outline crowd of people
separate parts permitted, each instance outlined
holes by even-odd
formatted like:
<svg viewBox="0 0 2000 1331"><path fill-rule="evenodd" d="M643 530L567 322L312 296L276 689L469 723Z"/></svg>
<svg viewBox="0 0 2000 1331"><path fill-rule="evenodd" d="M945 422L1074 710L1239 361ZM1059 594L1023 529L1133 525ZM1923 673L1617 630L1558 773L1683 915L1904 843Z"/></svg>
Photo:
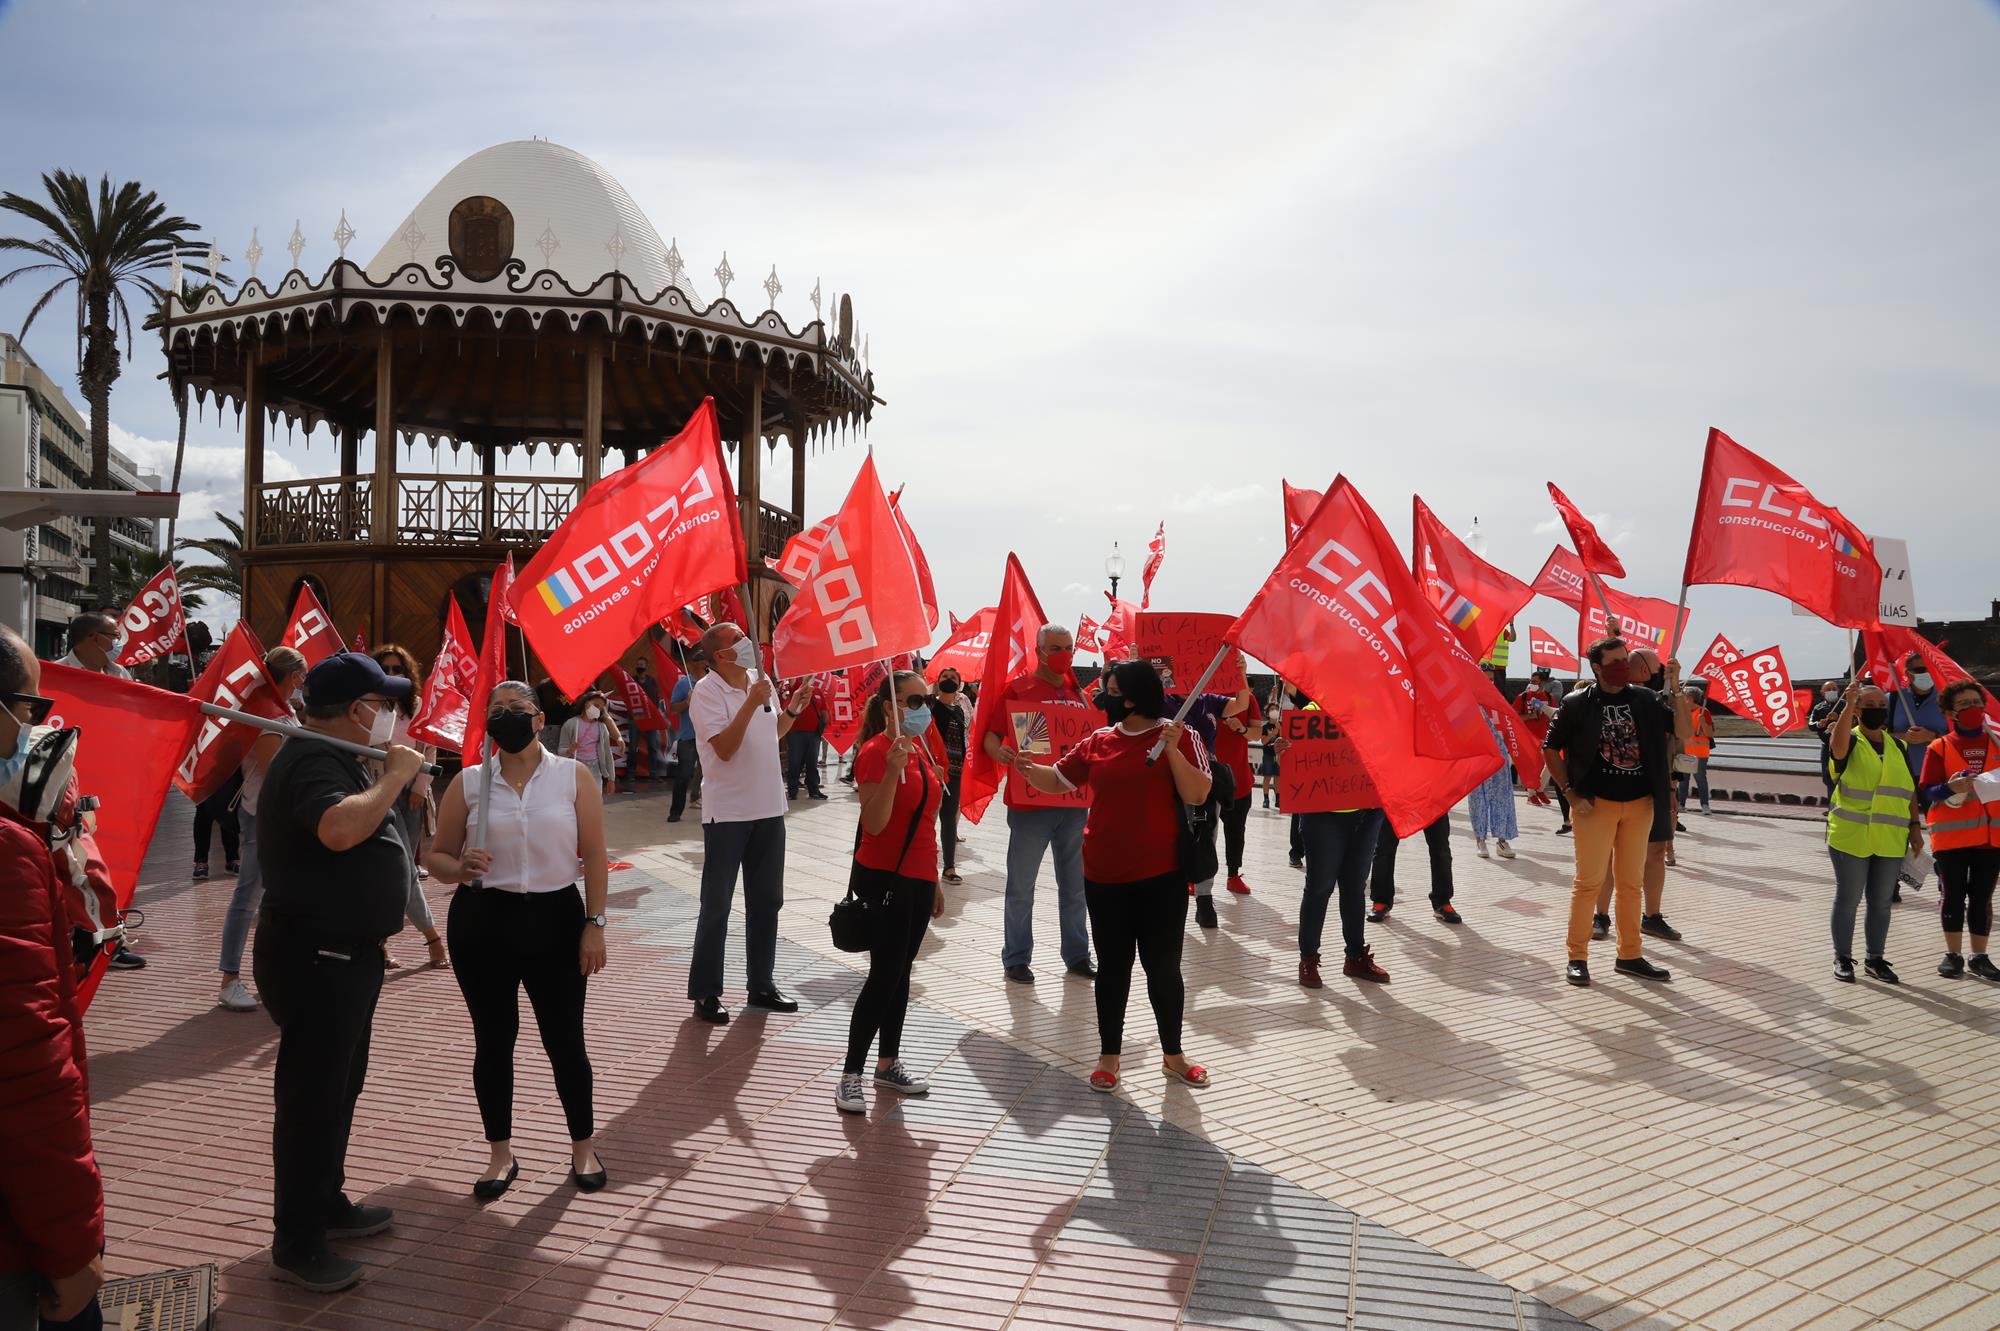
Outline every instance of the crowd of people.
<svg viewBox="0 0 2000 1331"><path fill-rule="evenodd" d="M512 1109L521 992L525 992L568 1124L574 1187L603 1189L584 1018L589 979L607 964L605 798L644 750L649 777L674 782L669 822L699 809L703 855L687 996L700 1021L727 1024L724 949L740 886L749 1007L796 1012L775 971L790 803L826 797L818 782L829 701L809 681L779 690L741 628L710 627L669 695L638 672L666 727L643 733L614 691L551 699L549 683L501 682L484 705L490 756L433 787L429 749L409 734L419 668L401 647L333 654L311 667L288 646L267 654L265 671L296 709L302 733L259 739L209 823L234 828L241 861L222 929L218 1004L236 1012L264 1008L280 1030L274 1078L272 1265L281 1276L315 1292L347 1288L363 1270L331 1245L386 1230L394 1216L344 1192L346 1151L392 935L416 923L437 966L450 965L474 1030L473 1088L490 1154L469 1189L481 1201L502 1196L519 1176ZM982 753L1003 773L1006 835L1001 978L1035 985L1034 900L1049 866L1064 978L1093 986L1100 1049L1088 1085L1107 1094L1120 1087L1133 970L1141 970L1166 1078L1205 1089L1212 1073L1185 1050L1182 951L1191 905L1198 929L1220 928L1213 885L1242 896L1245 826L1258 793L1290 818L1294 865L1305 871L1297 926L1298 984L1318 990L1328 912L1337 912L1345 977L1387 984L1367 936L1395 910L1398 840L1380 808L1287 811L1273 778L1285 749L1283 706L1318 707L1294 690L1262 699L1251 687L1179 698L1146 659L1109 663L1088 689L1078 681L1071 632L1049 624L984 723L959 672L889 671L866 700L851 765L858 813L849 890L869 968L854 1003L835 1109L865 1113L869 1092L921 1097L931 1088L900 1056L914 963L958 873L959 805L970 755ZM1589 678L1563 694L1543 670L1513 699L1514 721L1540 751L1541 772L1501 767L1469 794L1474 853L1512 858L1517 777L1532 804L1558 803L1574 854L1564 979L1587 987L1591 942L1613 939L1616 974L1659 984L1671 974L1644 955L1647 939L1680 939L1664 915L1667 874L1690 795L1707 814L1714 725L1699 684L1682 685L1678 663L1610 636L1588 647ZM1824 734L1835 978L1855 982L1854 921L1863 915L1863 974L1897 984L1885 951L1892 893L1911 851L1928 839L1942 889L1943 975L2000 980L1987 951L2000 850L2000 807L1980 688L1957 680L1902 701L1861 680L1825 695L1812 725ZM82 1313L101 1274L102 1200L83 1116L83 1056L61 870L34 812L5 801L47 707L33 655L0 628L0 771L0 870L34 889L8 899L8 936L29 941L2 979L30 997L9 1020L46 1029L39 1063L8 1072L50 1082L52 1125L66 1096L75 1115L36 1144L31 1194L9 1190L0 1225L0 1299L30 1297L53 1322ZM1036 753L1019 742L1008 708L1076 708L1089 718L1080 743ZM1458 925L1449 814L1424 827L1433 918ZM110 662L97 626L80 620L68 664L101 670ZM452 888L444 931L431 921L423 881ZM248 940L256 992L242 978Z"/></svg>

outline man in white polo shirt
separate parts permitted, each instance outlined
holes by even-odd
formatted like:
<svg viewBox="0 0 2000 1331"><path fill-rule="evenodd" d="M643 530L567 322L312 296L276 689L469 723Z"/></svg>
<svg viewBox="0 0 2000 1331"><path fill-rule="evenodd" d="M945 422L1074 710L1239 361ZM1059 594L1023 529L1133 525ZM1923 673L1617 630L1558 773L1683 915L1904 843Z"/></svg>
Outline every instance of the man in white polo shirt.
<svg viewBox="0 0 2000 1331"><path fill-rule="evenodd" d="M111 614L91 610L72 619L69 631L70 653L57 663L121 679L132 679L131 672L115 660L120 637L117 621Z"/></svg>
<svg viewBox="0 0 2000 1331"><path fill-rule="evenodd" d="M700 643L711 670L693 686L688 705L702 772L704 856L699 912L687 991L699 1018L715 1024L727 1023L730 1015L720 1002L727 931L739 870L744 888L749 1006L779 1012L796 1012L798 1003L778 990L774 978L777 924L783 901L786 797L779 743L791 727L794 713L773 711L771 682L757 673L757 647L737 626L723 622L708 629ZM803 705L802 691L793 700Z"/></svg>

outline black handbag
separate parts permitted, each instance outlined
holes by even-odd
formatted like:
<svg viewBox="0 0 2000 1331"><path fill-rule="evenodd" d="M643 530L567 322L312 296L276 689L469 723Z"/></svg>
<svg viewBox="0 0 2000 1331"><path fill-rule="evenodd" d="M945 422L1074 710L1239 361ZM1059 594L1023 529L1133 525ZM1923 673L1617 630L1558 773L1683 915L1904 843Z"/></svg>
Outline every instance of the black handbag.
<svg viewBox="0 0 2000 1331"><path fill-rule="evenodd" d="M1174 797L1181 813L1178 835L1178 863L1187 883L1196 884L1210 881L1218 876L1219 868L1216 840L1221 810L1235 798L1235 785L1232 770L1224 764L1216 763L1211 766L1212 783L1209 798L1201 805L1191 805L1180 801L1177 792Z"/></svg>
<svg viewBox="0 0 2000 1331"><path fill-rule="evenodd" d="M855 892L855 879L866 870L857 861L852 865L846 895L834 904L829 916L829 926L833 945L840 951L851 953L869 952L871 948L877 911L887 911L894 901L894 888L887 889L879 902L871 902ZM925 815L930 779L928 764L920 766L923 787L915 814L911 820L902 849L897 858L898 867L907 855ZM862 829L858 819L854 846L857 854L862 841Z"/></svg>

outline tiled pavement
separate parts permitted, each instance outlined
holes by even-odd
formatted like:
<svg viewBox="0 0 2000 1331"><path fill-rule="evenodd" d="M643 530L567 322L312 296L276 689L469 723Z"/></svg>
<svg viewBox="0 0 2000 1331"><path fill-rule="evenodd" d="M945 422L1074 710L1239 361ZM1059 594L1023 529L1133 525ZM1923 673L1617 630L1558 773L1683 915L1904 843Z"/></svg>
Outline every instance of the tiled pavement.
<svg viewBox="0 0 2000 1331"><path fill-rule="evenodd" d="M483 1154L469 1088L470 1032L449 974L402 970L387 985L350 1181L399 1209L395 1232L353 1247L377 1269L362 1290L331 1301L300 1296L263 1275L272 1027L213 1009L208 969L229 884L182 878L185 806L170 811L142 890L151 970L112 977L91 1016L96 1129L108 1179L115 1273L214 1260L224 1265L224 1326L836 1326L1556 1327L1578 1316L1602 1328L2000 1326L2000 1137L1993 1114L2000 990L1935 979L1935 893L1900 907L1891 950L1912 983L1900 990L1836 985L1824 969L1825 865L1811 826L1744 818L1702 821L1685 840L1668 907L1691 941L1655 950L1678 974L1666 989L1602 977L1590 992L1559 983L1565 847L1539 812L1525 810L1521 860L1480 862L1457 840L1462 929L1432 924L1419 894L1373 935L1394 984L1365 990L1337 978L1315 995L1291 983L1298 876L1285 865L1282 820L1253 815L1249 898L1224 901L1224 931L1189 937L1190 1048L1218 1083L1199 1094L1155 1076L1143 998L1135 994L1126 1091L1109 1100L1081 1085L1096 1044L1089 986L1049 974L1031 991L998 980L1001 816L968 831L967 875L922 956L906 1053L934 1076L933 1097L843 1120L828 1104L856 973L827 943L822 919L844 882L854 809L844 797L794 813L782 968L807 1005L798 1018L741 1018L720 1032L689 1020L683 995L699 829L666 824L653 794L614 802L612 842L637 867L613 876L613 968L593 983L590 1030L610 1191L582 1198L564 1183L561 1117L539 1051L523 1042L518 1119L524 1178L504 1201L480 1211L466 1194ZM1404 884L1425 880L1421 841L1403 851ZM1042 901L1037 930L1053 943L1053 903Z"/></svg>

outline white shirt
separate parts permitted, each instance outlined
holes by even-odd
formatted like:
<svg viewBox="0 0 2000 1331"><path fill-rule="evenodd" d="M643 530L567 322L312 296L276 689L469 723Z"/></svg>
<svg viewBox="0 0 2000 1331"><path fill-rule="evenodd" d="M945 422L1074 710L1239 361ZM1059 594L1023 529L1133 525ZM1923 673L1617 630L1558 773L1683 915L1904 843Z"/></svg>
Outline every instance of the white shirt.
<svg viewBox="0 0 2000 1331"><path fill-rule="evenodd" d="M59 660L58 664L73 668L99 673L111 677L129 680L134 677L127 668L108 658L104 669L100 671L95 670L79 659L73 651Z"/></svg>
<svg viewBox="0 0 2000 1331"><path fill-rule="evenodd" d="M717 756L713 746L714 736L728 728L747 699L747 689L735 689L713 670L693 685L689 707L701 764L703 823L748 821L785 816L788 806L780 758L776 708L768 712L760 707L752 712L739 747L727 761Z"/></svg>
<svg viewBox="0 0 2000 1331"><path fill-rule="evenodd" d="M496 765L492 781L493 819L484 836L492 864L481 880L487 889L520 893L543 893L559 890L578 882L582 876L575 808L579 763L544 751L524 790L518 794L497 766L498 757L489 760ZM468 811L468 845L472 829L478 825L483 771L477 767L464 770L462 782Z"/></svg>

